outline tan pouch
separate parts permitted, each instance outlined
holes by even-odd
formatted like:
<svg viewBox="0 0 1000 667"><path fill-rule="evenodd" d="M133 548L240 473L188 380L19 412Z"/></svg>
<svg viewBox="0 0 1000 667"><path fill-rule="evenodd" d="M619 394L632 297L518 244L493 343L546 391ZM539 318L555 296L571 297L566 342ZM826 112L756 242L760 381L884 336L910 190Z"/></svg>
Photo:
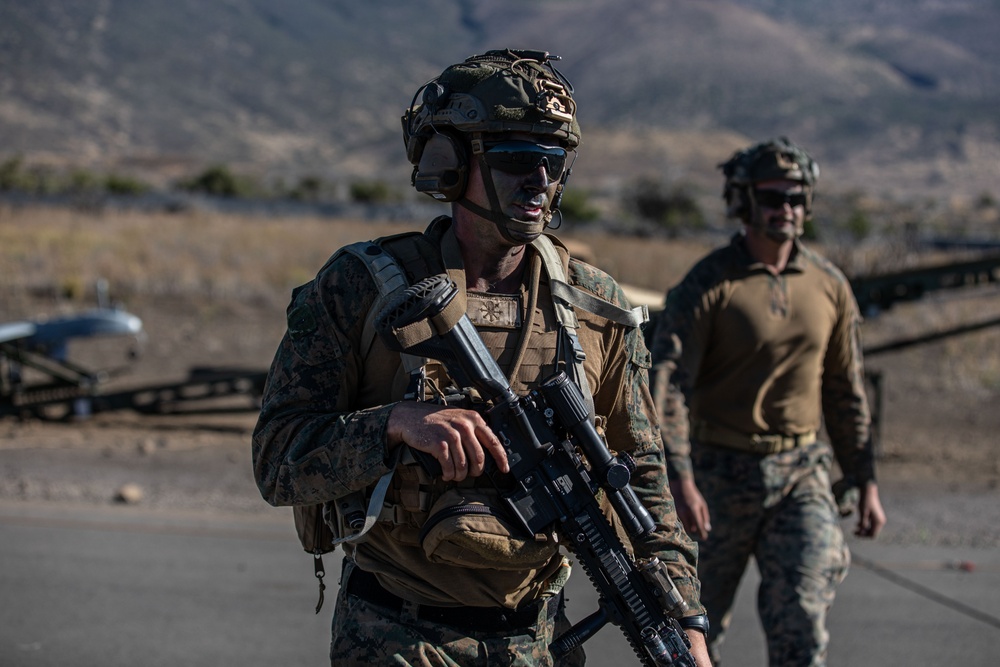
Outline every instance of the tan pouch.
<svg viewBox="0 0 1000 667"><path fill-rule="evenodd" d="M544 568L556 553L558 544L554 533L525 538L523 532L505 512L495 490L483 488L452 488L444 493L432 506L420 534L420 543L425 554L431 562L468 568L480 568L502 570L527 570Z"/></svg>
<svg viewBox="0 0 1000 667"><path fill-rule="evenodd" d="M362 490L346 495L335 502L298 506L293 506L293 516L296 530L301 544L308 553L321 554L333 551L339 543L345 541L345 536L352 536L361 532L366 521L365 494Z"/></svg>
<svg viewBox="0 0 1000 667"><path fill-rule="evenodd" d="M292 507L295 526L301 545L306 552L316 555L331 552L335 547L333 541L336 537L325 519L324 504L319 504Z"/></svg>

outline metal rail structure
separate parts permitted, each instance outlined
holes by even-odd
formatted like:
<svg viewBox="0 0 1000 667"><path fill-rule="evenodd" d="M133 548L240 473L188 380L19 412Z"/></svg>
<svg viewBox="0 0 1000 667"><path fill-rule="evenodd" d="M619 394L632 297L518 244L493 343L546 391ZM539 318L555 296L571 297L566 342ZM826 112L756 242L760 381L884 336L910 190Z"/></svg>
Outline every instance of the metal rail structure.
<svg viewBox="0 0 1000 667"><path fill-rule="evenodd" d="M954 290L1000 283L1000 253L994 252L977 259L887 273L852 278L850 282L861 312L870 315L888 310L897 303L918 300L935 291ZM863 353L866 360L884 354L1000 326L1000 317L994 317L977 322L960 324L950 328L895 340L864 348ZM881 431L883 411L884 372L866 368L866 379L870 388L873 444L877 456L881 454Z"/></svg>
<svg viewBox="0 0 1000 667"><path fill-rule="evenodd" d="M948 290L980 285L1000 283L1000 253L972 260L853 278L850 282L861 312L867 314L891 308L897 302L919 300L932 291Z"/></svg>
<svg viewBox="0 0 1000 667"><path fill-rule="evenodd" d="M195 367L190 369L187 378L179 382L148 386L106 394L99 394L92 397L92 404L94 412L128 409L143 413L167 414L181 412L188 414L195 412L209 412L258 411L268 371L227 367ZM233 396L245 396L248 400L241 406L206 405L210 400Z"/></svg>
<svg viewBox="0 0 1000 667"><path fill-rule="evenodd" d="M70 360L67 351L70 340L108 336L127 337L140 344L145 336L140 318L121 309L101 306L94 310L49 320L23 321L0 324L0 416L34 417L44 419L86 417L97 412L126 409L142 413L165 413L198 411L213 412L258 409L267 373L260 370L239 368L193 367L186 378L179 381L108 392L104 391L108 380L122 370L95 370ZM232 396L245 396L249 399L242 408L211 400Z"/></svg>

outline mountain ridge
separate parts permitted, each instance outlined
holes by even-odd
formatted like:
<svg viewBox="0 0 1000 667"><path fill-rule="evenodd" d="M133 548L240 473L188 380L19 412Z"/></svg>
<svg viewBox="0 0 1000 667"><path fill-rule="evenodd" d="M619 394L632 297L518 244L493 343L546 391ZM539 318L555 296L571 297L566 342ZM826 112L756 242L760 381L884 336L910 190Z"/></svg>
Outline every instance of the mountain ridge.
<svg viewBox="0 0 1000 667"><path fill-rule="evenodd" d="M573 182L589 188L613 190L637 175L651 173L698 188L718 189L716 165L741 144L783 134L808 147L823 167L829 186L901 198L994 195L1000 178L1000 49L990 37L1000 25L1000 8L988 0L880 2L872 0L747 0L696 2L689 0L509 0L503 3L468 0L387 0L361 4L341 0L174 2L100 0L85 6L65 0L0 5L0 157L12 154L54 163L112 166L175 178L209 163L225 163L263 174L315 174L326 179L378 178L405 184L409 170L402 153L399 116L417 87L451 63L491 47L544 48L564 57L558 65L574 84L585 135Z"/></svg>

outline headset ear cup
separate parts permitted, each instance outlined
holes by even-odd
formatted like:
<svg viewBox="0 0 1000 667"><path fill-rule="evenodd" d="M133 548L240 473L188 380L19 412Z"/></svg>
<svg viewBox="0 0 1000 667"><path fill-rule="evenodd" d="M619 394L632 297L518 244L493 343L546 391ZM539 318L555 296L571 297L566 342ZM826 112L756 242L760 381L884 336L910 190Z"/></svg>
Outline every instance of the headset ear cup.
<svg viewBox="0 0 1000 667"><path fill-rule="evenodd" d="M813 216L814 191L812 187L808 185L804 187L807 197L805 208L805 216L804 220L808 221L812 220Z"/></svg>
<svg viewBox="0 0 1000 667"><path fill-rule="evenodd" d="M416 135L411 135L405 143L408 161L415 166L419 164L426 142L426 138Z"/></svg>
<svg viewBox="0 0 1000 667"><path fill-rule="evenodd" d="M465 191L468 178L469 161L463 143L444 133L435 133L428 138L424 144L413 178L413 184L416 190L427 194L440 201L450 202L461 198Z"/></svg>
<svg viewBox="0 0 1000 667"><path fill-rule="evenodd" d="M748 214L749 216L750 208L749 198L745 188L731 185L726 185L724 192L724 196L727 206L726 214L728 218L737 219L745 219Z"/></svg>
<svg viewBox="0 0 1000 667"><path fill-rule="evenodd" d="M751 205L749 193L748 193L746 188L740 188L735 193L735 213L734 217L744 220L748 219L751 214Z"/></svg>

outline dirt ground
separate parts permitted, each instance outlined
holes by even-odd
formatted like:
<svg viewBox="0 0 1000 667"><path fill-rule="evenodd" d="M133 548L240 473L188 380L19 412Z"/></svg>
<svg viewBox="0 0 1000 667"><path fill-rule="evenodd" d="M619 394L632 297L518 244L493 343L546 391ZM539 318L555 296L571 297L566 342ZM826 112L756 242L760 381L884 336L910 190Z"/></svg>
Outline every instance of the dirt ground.
<svg viewBox="0 0 1000 667"><path fill-rule="evenodd" d="M997 435L1000 431L1000 350L996 329L869 358L868 370L881 373L883 387L880 432L880 487L889 522L881 539L891 543L984 547L1000 547L1000 460ZM153 509L175 509L262 515L275 510L262 501L252 481L249 443L256 416L253 398L239 395L222 404L192 404L176 414L146 415L127 410L100 413L83 420L51 421L0 417L0 501L51 501L104 504L129 501ZM182 380L193 366L234 366L265 371L284 328L284 303L223 303L152 297L144 303L127 305L143 320L148 337L130 371L103 386L105 392ZM926 301L868 319L864 327L866 346L920 333L927 311L959 310L949 317L957 322L977 319L1000 307L996 290L973 299ZM108 341L70 348L71 358L113 367L123 361L128 341ZM0 322L23 316L46 304L22 302L0 314ZM228 412L205 411L205 407L233 409Z"/></svg>

